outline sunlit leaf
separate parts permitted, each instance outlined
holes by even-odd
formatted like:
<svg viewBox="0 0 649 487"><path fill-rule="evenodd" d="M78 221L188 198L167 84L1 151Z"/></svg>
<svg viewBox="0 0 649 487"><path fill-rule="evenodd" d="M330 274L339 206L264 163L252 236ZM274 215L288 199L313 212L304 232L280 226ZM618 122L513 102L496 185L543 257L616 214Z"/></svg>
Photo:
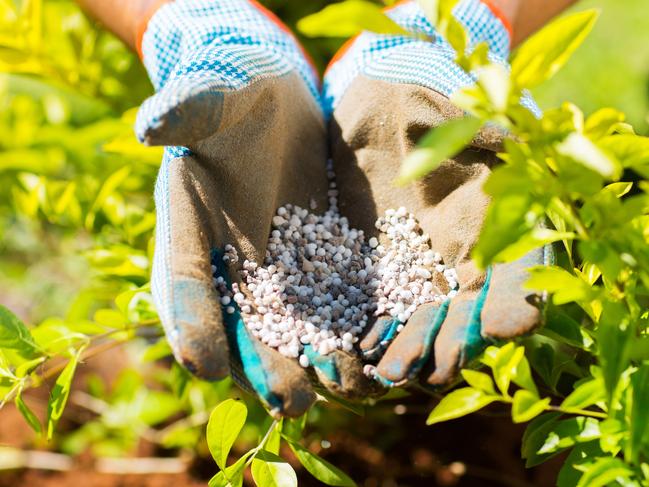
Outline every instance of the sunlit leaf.
<svg viewBox="0 0 649 487"><path fill-rule="evenodd" d="M527 40L518 50L512 62L512 77L520 87L530 88L539 84L556 74L584 40L594 25L599 13L593 9L561 17L547 25Z"/></svg>
<svg viewBox="0 0 649 487"><path fill-rule="evenodd" d="M17 394L15 398L15 404L17 408L23 416L31 428L39 435L42 431L42 427L39 419L34 413L25 403L23 399L21 394Z"/></svg>
<svg viewBox="0 0 649 487"><path fill-rule="evenodd" d="M297 486L297 477L295 472L291 466L282 458L268 451L262 450L257 454L252 462L251 469L252 475L255 482L259 487L288 487Z"/></svg>
<svg viewBox="0 0 649 487"><path fill-rule="evenodd" d="M519 423L526 422L531 420L543 412L550 403L550 398L539 399L536 395L526 390L520 389L514 394L512 408L512 418L515 423Z"/></svg>
<svg viewBox="0 0 649 487"><path fill-rule="evenodd" d="M405 159L402 164L397 183L403 185L421 178L438 167L441 163L457 154L468 145L482 124L480 120L470 117L466 117L447 122L430 130L422 139L417 146Z"/></svg>
<svg viewBox="0 0 649 487"><path fill-rule="evenodd" d="M610 484L618 479L630 479L633 475L633 471L621 460L617 458L606 457L597 459L593 464L584 468L584 474L580 479L576 487L602 487Z"/></svg>
<svg viewBox="0 0 649 487"><path fill-rule="evenodd" d="M28 329L20 319L4 306L0 305L0 348L4 348L14 350L25 358L31 358L38 354L39 350Z"/></svg>
<svg viewBox="0 0 649 487"><path fill-rule="evenodd" d="M232 399L227 399L219 404L212 412L207 427L207 440L210 451L217 464L221 469L225 469L228 456L231 448L245 423L247 415L247 408L243 402Z"/></svg>
<svg viewBox="0 0 649 487"><path fill-rule="evenodd" d="M65 367L59 375L51 392L48 404L47 421L47 437L51 440L55 428L64 411L69 396L72 383L78 362L80 352L71 358Z"/></svg>
<svg viewBox="0 0 649 487"><path fill-rule="evenodd" d="M347 0L342 2L329 5L320 11L303 18L297 24L298 30L303 34L310 37L350 37L364 30L385 34L409 35L409 33L387 16L377 4L364 0Z"/></svg>
<svg viewBox="0 0 649 487"><path fill-rule="evenodd" d="M446 395L433 410L428 417L426 424L431 425L442 422L461 417L481 409L494 401L498 400L498 396L489 395L482 391L469 387L458 389Z"/></svg>
<svg viewBox="0 0 649 487"><path fill-rule="evenodd" d="M312 452L305 448L295 441L287 439L290 447L300 462L305 468L310 473L319 481L327 485L343 487L355 487L356 483L346 474L336 467Z"/></svg>

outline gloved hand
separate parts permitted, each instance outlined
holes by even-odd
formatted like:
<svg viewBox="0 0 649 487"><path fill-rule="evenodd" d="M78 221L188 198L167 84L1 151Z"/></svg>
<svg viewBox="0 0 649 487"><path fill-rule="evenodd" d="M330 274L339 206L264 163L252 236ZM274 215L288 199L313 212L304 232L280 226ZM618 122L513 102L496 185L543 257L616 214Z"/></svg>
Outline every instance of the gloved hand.
<svg viewBox="0 0 649 487"><path fill-rule="evenodd" d="M494 152L502 145L502 134L494 128L486 129L476 136L471 146L421 180L406 187L395 187L394 181L404 157L427 131L450 119L464 116L447 98L462 87L474 84L474 78L455 64L453 51L431 26L414 0L400 3L387 14L410 32L426 35L435 41L423 41L422 37L390 36L362 33L332 64L325 75L324 98L330 118L330 144L340 190L339 203L341 211L353 225L375 235L374 220L388 209L404 206L419 220L422 230L430 235L433 249L441 253L447 267L457 269L459 293L443 305L425 304L417 309L397 336L398 321L389 317L380 317L361 342L362 352L368 360L379 360L375 377L386 386L399 386L414 382L430 389L449 384L469 361L481 352L487 343L528 333L540 323L542 315L535 298L521 288L528 267L547 262L550 255L542 248L515 262L494 266L483 273L471 262L470 253L477 240L489 201L481 188L497 159ZM456 7L453 14L467 27L472 47L482 41L488 42L491 59L504 64L509 54L509 33L503 20L480 0L463 0ZM534 111L536 107L530 99L521 102Z"/></svg>
<svg viewBox="0 0 649 487"><path fill-rule="evenodd" d="M156 245L152 281L153 296L176 359L194 374L209 379L221 379L231 372L236 381L255 391L275 415L300 416L316 399L307 371L250 335L239 313L223 313L213 280L212 264L223 279L236 278L235 264L228 269L222 259L224 245L233 244L241 257L262 263L275 209L290 202L319 212L327 209L326 136L315 73L294 38L277 19L252 0L180 0L162 5L149 20L142 39L143 60L157 93L143 103L138 114L135 133L146 144L167 146L155 189L157 213ZM328 389L349 397L363 394L370 382L363 376L360 361L340 351L315 362L317 375Z"/></svg>

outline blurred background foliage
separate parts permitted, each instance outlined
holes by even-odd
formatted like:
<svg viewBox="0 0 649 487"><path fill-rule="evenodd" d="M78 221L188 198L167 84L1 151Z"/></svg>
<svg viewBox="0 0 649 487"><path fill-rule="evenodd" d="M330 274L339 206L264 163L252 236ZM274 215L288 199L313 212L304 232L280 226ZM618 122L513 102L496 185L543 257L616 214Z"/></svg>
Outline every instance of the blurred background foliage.
<svg viewBox="0 0 649 487"><path fill-rule="evenodd" d="M53 336L66 336L75 331L86 333L93 325L118 330L123 321L140 322L155 319L147 286L155 220L152 191L162 150L140 146L131 132L136 108L153 91L137 58L116 39L88 21L71 0L0 0L0 245L0 302L28 323ZM229 380L212 386L191 379L176 365L170 374L148 364L169 354L164 341L146 349L160 334L139 344L133 340L118 358L125 370L109 385L96 376L85 377L84 393L74 401L95 415L60 438L60 450L76 454L90 447L98 456L133 452L140 437L166 447L195 448L212 405L231 394ZM604 12L589 39L560 74L534 93L544 109L570 99L588 113L607 105L627 112L629 121L642 133L649 131L649 43L645 42L649 26L645 0L586 0L577 7L600 6ZM292 27L299 19L322 8L328 0L266 0L266 4ZM343 41L334 39L302 39L321 71ZM252 445L267 419L260 407L251 405L251 418L243 439ZM378 429L396 420L391 407L374 409L367 421ZM345 416L330 415L319 423L330 430L350 428L350 420L342 426ZM191 418L177 428L150 429L174 417ZM384 444L399 444L399 429L392 429L381 437ZM363 453L378 465L382 464L381 448ZM361 444L365 435L356 431L354 442ZM316 408L313 418L328 413ZM323 435L315 431L316 442ZM346 468L344 459L336 465Z"/></svg>

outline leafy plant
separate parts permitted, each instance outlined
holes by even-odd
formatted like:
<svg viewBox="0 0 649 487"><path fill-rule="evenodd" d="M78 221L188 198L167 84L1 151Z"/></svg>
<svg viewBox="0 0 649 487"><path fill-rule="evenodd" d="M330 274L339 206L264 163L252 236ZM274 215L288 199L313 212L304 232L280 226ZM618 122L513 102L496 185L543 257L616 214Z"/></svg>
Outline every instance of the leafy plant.
<svg viewBox="0 0 649 487"><path fill-rule="evenodd" d="M466 39L447 23L450 2L424 2L427 10L445 33L447 42L456 50L458 62L475 73L476 85L457 94L452 100L471 116L449 123L427 135L404 163L400 177L402 183L424 175L465 144L480 125L495 123L511 133L500 156L502 160L483 187L492 199L480 239L472 255L481 267L513 260L540 246L556 243L562 246L557 265L532 268L526 287L548 294L547 324L537 336L524 340L522 346L489 347L481 360L492 372L463 371L468 386L449 393L432 412L428 425L466 415L497 401L511 404L513 422L531 422L524 437L522 454L530 467L568 449L570 453L558 479L558 485L645 485L649 480L649 434L646 415L649 410L647 337L649 313L649 182L649 139L636 135L618 110L602 109L587 117L570 102L536 117L519 103L526 90L549 79L561 68L590 31L597 17L597 11L580 12L558 19L530 38L515 54L509 72L482 56L480 45L468 53ZM533 380L530 370L535 370L541 388ZM437 144L444 137L443 149ZM519 389L510 392L512 383Z"/></svg>
<svg viewBox="0 0 649 487"><path fill-rule="evenodd" d="M151 302L148 283L155 216L150 195L161 151L140 146L132 135L134 108L152 91L138 60L114 38L90 25L69 0L0 2L0 151L0 179L5 189L0 196L0 244L3 250L0 285L9 290L9 300L29 296L30 327L5 307L0 307L0 408L11 400L37 434L48 437L63 451L74 455L88 449L100 457L132 453L141 438L161 447L211 453L219 470L209 485L240 485L247 468L258 485L294 485L299 464L326 485L355 485L348 476L304 446L306 420L274 420L253 400L235 401L230 381L211 384L193 378L177 365L169 366L170 353ZM458 63L476 75L477 85L458 94L453 100L472 116L447 124L426 135L402 166L401 184L420 177L463 148L482 124L497 123L512 134L485 189L493 199L474 257L482 266L514 259L539 246L553 244L559 248L556 265L533 269L528 287L548 294L545 327L518 343L490 347L477 362L485 370L464 370L465 385L447 394L428 417L431 425L465 415L497 402L510 407L513 422L530 422L523 439L522 457L532 467L562 452L568 452L558 485L645 485L649 480L649 340L647 336L649 269L649 182L649 141L634 134L619 111L604 108L586 117L569 102L536 118L519 104L522 95L557 72L584 39L598 15L592 10L562 18L542 30L516 52L510 72L489 62L484 45L468 51L466 34L450 14L454 1L421 0L429 18L456 51ZM321 52L331 51L340 38L364 29L404 34L374 3L352 0L336 4L298 23L305 35L333 37L335 42L309 42ZM118 347L126 350L128 365L111 386L96 376L81 379L77 374L84 362ZM32 404L28 391L54 381L44 418ZM70 401L93 416L70 430L64 413ZM43 275L54 272L69 280L72 291L48 285ZM73 270L60 265L58 255L75 264ZM304 15L304 1L288 8Z"/></svg>

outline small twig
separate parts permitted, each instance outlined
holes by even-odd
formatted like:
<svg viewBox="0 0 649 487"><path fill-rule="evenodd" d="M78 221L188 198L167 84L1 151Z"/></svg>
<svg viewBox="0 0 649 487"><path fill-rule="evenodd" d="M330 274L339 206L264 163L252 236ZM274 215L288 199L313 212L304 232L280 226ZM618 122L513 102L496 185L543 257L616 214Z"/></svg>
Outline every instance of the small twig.
<svg viewBox="0 0 649 487"><path fill-rule="evenodd" d="M100 458L95 461L95 470L102 473L119 474L176 474L186 472L189 463L188 459L178 458L140 457L138 458Z"/></svg>
<svg viewBox="0 0 649 487"><path fill-rule="evenodd" d="M8 447L0 447L0 471L23 468L58 471L67 471L73 468L74 461L70 456L62 454L43 451L22 450Z"/></svg>

